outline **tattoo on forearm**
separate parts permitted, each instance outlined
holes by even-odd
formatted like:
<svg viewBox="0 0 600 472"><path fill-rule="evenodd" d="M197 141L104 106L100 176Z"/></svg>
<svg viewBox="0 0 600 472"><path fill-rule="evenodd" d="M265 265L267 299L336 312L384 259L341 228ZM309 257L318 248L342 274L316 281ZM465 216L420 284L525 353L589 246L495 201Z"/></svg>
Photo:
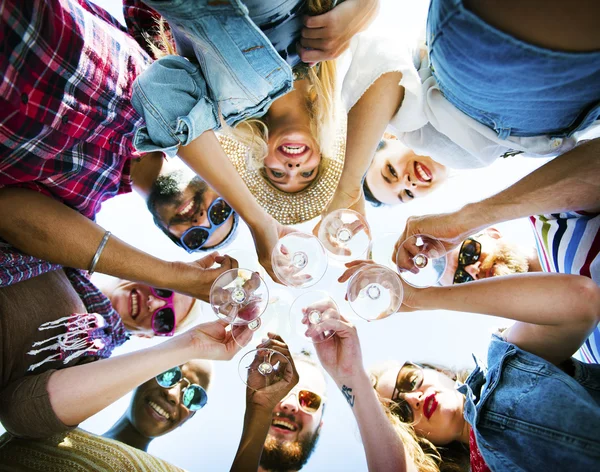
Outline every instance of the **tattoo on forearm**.
<svg viewBox="0 0 600 472"><path fill-rule="evenodd" d="M351 407L353 407L355 402L355 395L352 394L352 388L348 387L344 384L342 387L342 393Z"/></svg>

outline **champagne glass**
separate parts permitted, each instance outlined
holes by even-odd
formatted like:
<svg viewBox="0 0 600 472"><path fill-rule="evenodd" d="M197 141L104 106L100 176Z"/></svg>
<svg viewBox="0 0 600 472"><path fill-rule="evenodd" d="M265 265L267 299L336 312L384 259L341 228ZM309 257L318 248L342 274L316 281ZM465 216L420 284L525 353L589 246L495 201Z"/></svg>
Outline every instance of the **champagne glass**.
<svg viewBox="0 0 600 472"><path fill-rule="evenodd" d="M372 321L386 318L399 310L402 304L403 294L403 287L396 272L382 265L371 263L358 270L350 279L348 283L346 297L355 313L360 317L368 321Z"/></svg>
<svg viewBox="0 0 600 472"><path fill-rule="evenodd" d="M322 291L309 291L299 296L292 304L290 310L290 324L294 333L300 336L305 336L311 343L320 343L330 338L335 334L335 330L331 327L331 320L335 320L340 319L339 310L337 305L333 299L326 293Z"/></svg>
<svg viewBox="0 0 600 472"><path fill-rule="evenodd" d="M287 369L291 369L291 364L288 358L284 355L275 350L267 348L259 348L247 352L240 360L238 364L238 372L243 382L251 389L257 391L269 386L274 385L281 381L284 377ZM286 385L283 381L282 387Z"/></svg>
<svg viewBox="0 0 600 472"><path fill-rule="evenodd" d="M258 273L245 269L231 269L221 274L212 285L210 293L210 304L215 314L221 319L232 325L256 324L266 308L269 300L269 291L264 281Z"/></svg>
<svg viewBox="0 0 600 472"><path fill-rule="evenodd" d="M267 307L260 317L254 319L248 323L248 327L252 334L252 339L260 341L268 338L268 333L276 333L284 339L288 339L290 334L290 327L287 321L287 315L293 300L293 296L287 292L274 290L276 292L271 292ZM249 341L247 333L243 331L231 329L232 336L236 343L242 347L245 347Z"/></svg>
<svg viewBox="0 0 600 472"><path fill-rule="evenodd" d="M398 269L402 278L408 283L413 286L421 288L429 287L438 284L445 270L447 264L445 247L441 242L434 237L422 234L418 234L410 237L401 244L396 255L396 260Z"/></svg>
<svg viewBox="0 0 600 472"><path fill-rule="evenodd" d="M325 248L338 260L345 261L366 258L371 241L371 234L369 226L366 220L360 213L347 209L340 209L332 212L324 218L319 228L318 237Z"/></svg>
<svg viewBox="0 0 600 472"><path fill-rule="evenodd" d="M324 275L328 265L326 252L320 241L312 235L299 232L290 233L279 239L272 253L272 266L276 275L284 284L292 287L303 288L309 287L317 283Z"/></svg>

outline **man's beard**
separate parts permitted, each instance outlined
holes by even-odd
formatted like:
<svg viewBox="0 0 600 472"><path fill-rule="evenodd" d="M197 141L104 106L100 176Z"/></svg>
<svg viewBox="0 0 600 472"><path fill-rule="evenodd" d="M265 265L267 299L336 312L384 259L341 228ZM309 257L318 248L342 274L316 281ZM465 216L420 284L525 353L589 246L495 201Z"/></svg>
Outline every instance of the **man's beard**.
<svg viewBox="0 0 600 472"><path fill-rule="evenodd" d="M299 470L306 464L316 445L320 434L320 427L313 434L303 439L292 441L281 441L277 439L269 434L265 442L260 462L260 466L265 469L272 472L284 472L292 470L295 471Z"/></svg>
<svg viewBox="0 0 600 472"><path fill-rule="evenodd" d="M183 190L190 187L194 192L194 205L201 203L204 193L207 189L207 184L199 177L195 175L189 180L189 173L182 170L178 170L165 174L159 175L153 184L147 202L148 208L156 220L161 218L158 213L158 208L167 205L172 205L177 207L184 203L183 198Z"/></svg>

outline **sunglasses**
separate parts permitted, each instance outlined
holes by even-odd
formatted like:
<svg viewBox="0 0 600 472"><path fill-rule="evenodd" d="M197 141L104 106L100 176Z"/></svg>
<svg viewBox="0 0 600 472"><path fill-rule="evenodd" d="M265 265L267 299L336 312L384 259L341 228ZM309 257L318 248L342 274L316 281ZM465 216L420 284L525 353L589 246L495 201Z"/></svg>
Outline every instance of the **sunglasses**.
<svg viewBox="0 0 600 472"><path fill-rule="evenodd" d="M174 298L174 292L170 290L161 289L150 287L150 290L153 296L166 302L166 305L154 311L151 321L151 326L154 333L159 336L171 336L174 334L176 326L176 322L173 298Z"/></svg>
<svg viewBox="0 0 600 472"><path fill-rule="evenodd" d="M155 378L158 385L164 388L170 388L176 385L183 380L187 381L187 386L182 389L182 399L183 405L191 411L196 411L201 409L206 405L208 397L206 391L202 386L192 383L186 378L183 375L180 367L177 366L156 376Z"/></svg>
<svg viewBox="0 0 600 472"><path fill-rule="evenodd" d="M462 244L458 256L458 265L453 278L453 284L459 284L475 280L470 274L465 271L464 267L473 264L480 259L481 251L481 244L474 239L468 237Z"/></svg>
<svg viewBox="0 0 600 472"><path fill-rule="evenodd" d="M304 412L311 415L316 413L320 409L324 402L321 396L309 390L302 389L300 390L292 391L285 397L280 401L282 402L291 395L295 395L298 401L299 408Z"/></svg>
<svg viewBox="0 0 600 472"><path fill-rule="evenodd" d="M401 421L408 423L412 423L414 419L412 408L401 395L403 393L410 393L420 388L423 383L424 375L424 371L422 367L416 364L406 362L400 369L397 375L394 389L392 393L391 399L394 404L392 411L398 416Z"/></svg>
<svg viewBox="0 0 600 472"><path fill-rule="evenodd" d="M233 212L232 208L221 198L217 198L210 206L208 210L208 215L209 227L201 226L193 226L185 231L180 238L180 242L186 251L190 253L200 250L212 234L221 226L222 226Z"/></svg>

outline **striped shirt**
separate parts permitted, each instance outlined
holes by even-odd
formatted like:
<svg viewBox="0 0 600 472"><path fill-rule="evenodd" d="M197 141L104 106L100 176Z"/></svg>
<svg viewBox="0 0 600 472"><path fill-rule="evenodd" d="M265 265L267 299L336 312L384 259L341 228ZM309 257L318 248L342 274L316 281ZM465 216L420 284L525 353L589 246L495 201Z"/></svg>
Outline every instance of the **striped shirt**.
<svg viewBox="0 0 600 472"><path fill-rule="evenodd" d="M600 286L600 213L573 212L535 216L529 217L534 229L539 258L544 271L587 276L591 278ZM600 363L600 329L598 326L574 356L584 362L593 363Z"/></svg>

